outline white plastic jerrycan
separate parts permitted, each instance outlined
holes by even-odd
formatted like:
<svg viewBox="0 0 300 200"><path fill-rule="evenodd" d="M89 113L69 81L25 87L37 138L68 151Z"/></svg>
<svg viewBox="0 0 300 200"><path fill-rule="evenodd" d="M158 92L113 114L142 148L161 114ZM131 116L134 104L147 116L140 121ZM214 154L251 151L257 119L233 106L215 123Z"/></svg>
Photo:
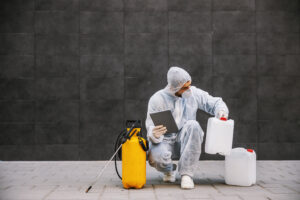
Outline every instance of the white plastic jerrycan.
<svg viewBox="0 0 300 200"><path fill-rule="evenodd" d="M256 154L253 149L251 149L239 148L241 147L232 149L231 154L227 156L225 156L225 183L230 185L245 186L251 186L251 185L256 183Z"/></svg>
<svg viewBox="0 0 300 200"><path fill-rule="evenodd" d="M232 148L233 135L234 125L234 120L228 120L224 118L219 119L215 117L210 117L208 120L207 128L207 132L205 146L205 152L209 154L216 154L218 153L222 155L229 155Z"/></svg>

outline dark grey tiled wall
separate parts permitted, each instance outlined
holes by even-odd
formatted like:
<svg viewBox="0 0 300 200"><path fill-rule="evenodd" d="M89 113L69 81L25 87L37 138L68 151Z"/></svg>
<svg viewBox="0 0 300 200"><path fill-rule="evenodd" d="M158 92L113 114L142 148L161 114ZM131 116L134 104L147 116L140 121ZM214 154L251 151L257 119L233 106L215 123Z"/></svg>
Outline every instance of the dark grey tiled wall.
<svg viewBox="0 0 300 200"><path fill-rule="evenodd" d="M300 4L299 0L142 0L1 0L0 14L0 160L89 160L108 159L113 152L112 147L117 134L122 128L126 119L145 119L147 101L154 92L166 85L166 73L170 65L184 66L192 75L193 84L207 91L212 95L223 97L230 110L230 116L236 121L234 141L234 147L242 146L256 149L259 159L300 159L300 138L299 134L300 106L299 102L300 92ZM205 131L208 115L199 111L198 120ZM219 156L213 156L202 153L201 159L224 159Z"/></svg>

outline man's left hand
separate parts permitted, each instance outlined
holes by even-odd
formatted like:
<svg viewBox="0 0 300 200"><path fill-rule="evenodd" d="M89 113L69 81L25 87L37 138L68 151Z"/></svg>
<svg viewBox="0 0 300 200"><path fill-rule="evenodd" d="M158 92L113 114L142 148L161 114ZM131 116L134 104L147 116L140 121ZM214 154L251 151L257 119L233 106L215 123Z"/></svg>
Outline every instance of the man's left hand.
<svg viewBox="0 0 300 200"><path fill-rule="evenodd" d="M217 114L217 116L215 117L219 118L217 119L224 118L228 119L228 113L223 110L220 110Z"/></svg>

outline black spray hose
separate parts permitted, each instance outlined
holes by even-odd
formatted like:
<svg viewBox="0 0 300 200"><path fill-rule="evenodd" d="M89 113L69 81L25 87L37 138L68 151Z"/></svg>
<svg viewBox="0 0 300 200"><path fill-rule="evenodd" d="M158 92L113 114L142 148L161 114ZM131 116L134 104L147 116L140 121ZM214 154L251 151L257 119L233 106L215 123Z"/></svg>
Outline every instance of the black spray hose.
<svg viewBox="0 0 300 200"><path fill-rule="evenodd" d="M118 136L115 144L114 151L118 150L117 149L121 144L121 140L124 136L126 134L126 130L125 130L121 132ZM119 152L115 155L114 159L115 163L115 169L118 176L122 181L122 178L119 173L118 171L117 164L117 155L121 161L121 155L120 157L121 153L121 150L119 150Z"/></svg>

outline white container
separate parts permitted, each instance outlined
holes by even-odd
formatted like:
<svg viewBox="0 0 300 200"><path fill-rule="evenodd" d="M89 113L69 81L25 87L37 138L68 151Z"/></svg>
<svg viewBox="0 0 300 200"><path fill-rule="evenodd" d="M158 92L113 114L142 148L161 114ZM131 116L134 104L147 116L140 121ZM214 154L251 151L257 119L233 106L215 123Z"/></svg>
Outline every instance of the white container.
<svg viewBox="0 0 300 200"><path fill-rule="evenodd" d="M224 118L219 119L215 117L212 117L208 119L207 130L205 146L205 152L209 154L216 154L218 153L222 155L229 155L232 148L233 135L234 125L234 120L228 120Z"/></svg>
<svg viewBox="0 0 300 200"><path fill-rule="evenodd" d="M232 149L231 154L227 156L225 156L225 183L229 185L246 186L251 186L251 185L256 183L256 154L253 149L236 148Z"/></svg>

